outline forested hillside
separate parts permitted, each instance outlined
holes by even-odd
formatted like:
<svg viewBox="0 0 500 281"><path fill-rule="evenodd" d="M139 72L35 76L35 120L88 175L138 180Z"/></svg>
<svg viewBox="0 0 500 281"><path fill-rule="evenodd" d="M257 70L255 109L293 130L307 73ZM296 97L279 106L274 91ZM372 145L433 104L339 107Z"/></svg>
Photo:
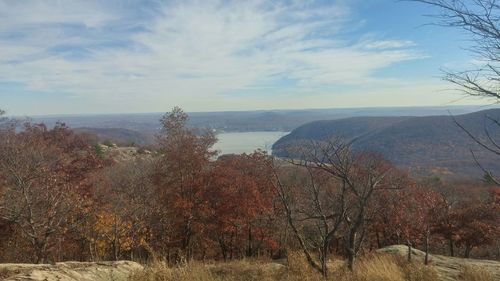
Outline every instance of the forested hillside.
<svg viewBox="0 0 500 281"><path fill-rule="evenodd" d="M491 109L472 113L454 116L450 115L417 117L360 117L337 120L311 122L296 129L276 142L273 148L273 153L278 156L286 156L292 152L286 149L296 143L308 140L316 140L323 141L339 137L352 142L353 150L378 152L399 167L406 169L419 176L425 176L434 175L448 177L482 177L482 170L478 168L472 153L480 160L481 165L491 170L500 170L500 164L497 160L496 155L479 146L472 138L467 135L467 131L481 140L489 143L500 136L500 129L494 122L500 119L500 109Z"/></svg>

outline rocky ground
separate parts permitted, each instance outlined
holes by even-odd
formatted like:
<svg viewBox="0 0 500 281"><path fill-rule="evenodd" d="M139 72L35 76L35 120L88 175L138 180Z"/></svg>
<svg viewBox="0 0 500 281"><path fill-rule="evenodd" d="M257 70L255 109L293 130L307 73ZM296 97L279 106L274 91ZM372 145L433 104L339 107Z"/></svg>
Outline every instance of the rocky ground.
<svg viewBox="0 0 500 281"><path fill-rule="evenodd" d="M495 280L500 280L500 262L498 261L471 259L452 257L437 255L430 255L430 262L436 269L443 280L457 280L461 271L464 266L479 266L489 271L493 276ZM400 255L403 257L407 257L408 251L407 247L403 245L395 245L378 250L381 252L391 253ZM412 249L413 258L422 262L426 253L416 249Z"/></svg>
<svg viewBox="0 0 500 281"><path fill-rule="evenodd" d="M0 264L0 280L11 281L110 281L114 280L118 281L127 280L132 273L143 268L140 264L129 261L117 261L115 262L67 262L57 263L53 265L49 264L42 264L38 265L32 264Z"/></svg>

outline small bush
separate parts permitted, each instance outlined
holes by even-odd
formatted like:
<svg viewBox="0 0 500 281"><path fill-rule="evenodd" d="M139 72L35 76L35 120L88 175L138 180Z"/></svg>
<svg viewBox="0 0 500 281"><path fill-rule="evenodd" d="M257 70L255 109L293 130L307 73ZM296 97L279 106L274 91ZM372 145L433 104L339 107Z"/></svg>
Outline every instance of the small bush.
<svg viewBox="0 0 500 281"><path fill-rule="evenodd" d="M493 281L493 278L491 273L485 269L481 267L477 266L464 266L460 274L460 280L467 281Z"/></svg>
<svg viewBox="0 0 500 281"><path fill-rule="evenodd" d="M102 159L106 156L105 155L103 148L98 144L96 144L95 146L94 144L94 149L97 156Z"/></svg>
<svg viewBox="0 0 500 281"><path fill-rule="evenodd" d="M111 148L112 147L114 146L113 142L110 140L104 140L102 144L106 146Z"/></svg>

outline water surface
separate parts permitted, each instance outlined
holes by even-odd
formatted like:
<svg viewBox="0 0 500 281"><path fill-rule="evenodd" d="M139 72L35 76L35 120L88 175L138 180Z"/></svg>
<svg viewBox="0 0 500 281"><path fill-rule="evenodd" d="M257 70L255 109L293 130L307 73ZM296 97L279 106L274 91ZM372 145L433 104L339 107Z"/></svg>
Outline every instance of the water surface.
<svg viewBox="0 0 500 281"><path fill-rule="evenodd" d="M270 155L272 146L278 139L290 132L274 131L258 131L256 132L242 132L220 133L217 135L218 141L214 148L220 151L220 154L232 154L251 153L256 150L259 149L267 151Z"/></svg>

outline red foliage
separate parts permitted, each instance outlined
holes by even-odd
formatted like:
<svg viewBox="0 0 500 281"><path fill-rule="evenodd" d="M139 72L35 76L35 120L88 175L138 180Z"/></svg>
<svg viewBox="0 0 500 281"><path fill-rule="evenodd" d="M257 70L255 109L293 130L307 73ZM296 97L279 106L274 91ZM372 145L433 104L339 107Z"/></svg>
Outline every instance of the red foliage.
<svg viewBox="0 0 500 281"><path fill-rule="evenodd" d="M216 162L211 175L210 187L206 191L204 197L208 205L207 211L207 221L213 236L219 244L224 258L228 258L228 251L231 256L234 245L247 245L246 254L251 255L265 244L268 248L276 247L276 243L269 234L268 226L273 217L273 187L271 182L272 172L266 162L270 160L265 153L256 152L249 155L230 155L222 157Z"/></svg>

